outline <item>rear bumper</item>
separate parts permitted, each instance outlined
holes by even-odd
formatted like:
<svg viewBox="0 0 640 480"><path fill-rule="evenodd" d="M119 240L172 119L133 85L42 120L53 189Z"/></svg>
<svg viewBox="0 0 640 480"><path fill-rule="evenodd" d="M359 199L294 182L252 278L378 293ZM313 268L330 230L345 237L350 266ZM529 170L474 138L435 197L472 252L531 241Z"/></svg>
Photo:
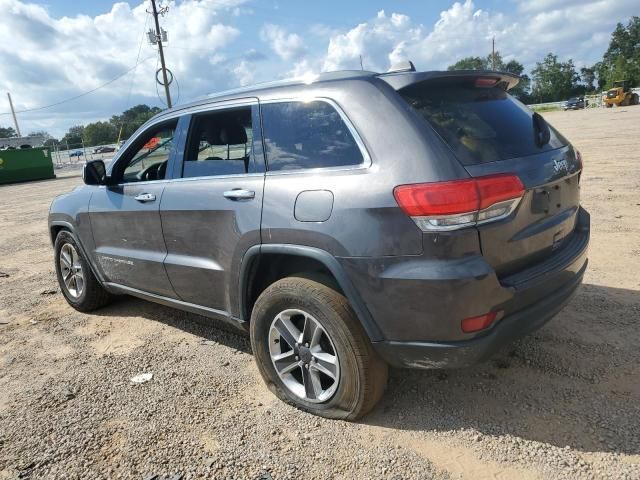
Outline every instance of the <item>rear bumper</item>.
<svg viewBox="0 0 640 480"><path fill-rule="evenodd" d="M417 368L456 368L470 365L486 359L501 346L544 325L567 303L581 282L586 269L590 227L589 214L580 208L573 238L566 242L565 247L544 261L508 277L500 279L481 255L464 256L457 259L434 259L423 256L411 257L389 257L374 259L341 259L342 264L382 334L382 338L372 339L374 347L388 363L395 366ZM489 329L479 333L467 334L461 331L461 320L493 311L502 311L504 316Z"/></svg>
<svg viewBox="0 0 640 480"><path fill-rule="evenodd" d="M538 329L554 317L569 301L581 282L588 262L585 262L580 272L574 277L572 281L555 294L537 302L528 308L512 314L504 318L487 333L480 337L470 340L454 342L406 342L388 341L374 342L374 347L380 356L392 366L407 368L459 368L474 365L487 359L503 346Z"/></svg>

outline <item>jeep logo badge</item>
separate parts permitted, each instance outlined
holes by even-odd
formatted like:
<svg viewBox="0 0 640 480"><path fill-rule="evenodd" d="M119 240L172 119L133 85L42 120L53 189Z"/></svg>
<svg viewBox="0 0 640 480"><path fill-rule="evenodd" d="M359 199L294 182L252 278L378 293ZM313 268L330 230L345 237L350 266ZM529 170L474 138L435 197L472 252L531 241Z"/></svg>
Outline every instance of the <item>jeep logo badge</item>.
<svg viewBox="0 0 640 480"><path fill-rule="evenodd" d="M554 158L553 163L554 169L556 172L560 172L562 170L569 171L569 167L568 163L566 159L559 160Z"/></svg>

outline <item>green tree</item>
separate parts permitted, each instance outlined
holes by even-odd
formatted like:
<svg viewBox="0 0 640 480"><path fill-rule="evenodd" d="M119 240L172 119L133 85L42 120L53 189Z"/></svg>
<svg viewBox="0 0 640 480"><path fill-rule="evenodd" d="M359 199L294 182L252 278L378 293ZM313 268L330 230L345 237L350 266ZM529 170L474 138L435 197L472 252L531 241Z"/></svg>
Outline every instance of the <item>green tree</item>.
<svg viewBox="0 0 640 480"><path fill-rule="evenodd" d="M533 86L531 95L533 100L538 103L563 100L580 91L578 83L579 77L572 60L565 62L559 62L556 55L549 53L541 62L537 62L535 67L532 71Z"/></svg>
<svg viewBox="0 0 640 480"><path fill-rule="evenodd" d="M599 89L603 89L611 87L614 81L621 80L628 80L632 86L640 86L640 17L633 15L626 26L619 22L612 33L608 49L604 54L601 62L598 62L594 68L597 72Z"/></svg>
<svg viewBox="0 0 640 480"><path fill-rule="evenodd" d="M465 57L454 64L449 66L447 70L486 70L487 66L486 59L479 57Z"/></svg>
<svg viewBox="0 0 640 480"><path fill-rule="evenodd" d="M85 127L81 125L77 125L70 128L68 132L64 135L60 142L64 147L75 148L79 147L82 143L84 138L84 129Z"/></svg>
<svg viewBox="0 0 640 480"><path fill-rule="evenodd" d="M144 123L153 116L161 111L161 109L157 107L150 107L147 105L141 104L133 107L125 111L120 115L113 115L109 121L119 133L122 128L120 136L121 139L127 139Z"/></svg>
<svg viewBox="0 0 640 480"><path fill-rule="evenodd" d="M5 138L16 137L17 135L15 130L11 127L0 127L0 138Z"/></svg>
<svg viewBox="0 0 640 480"><path fill-rule="evenodd" d="M56 139L52 137L50 137L45 140L43 144L46 147L52 147L60 144L59 140Z"/></svg>
<svg viewBox="0 0 640 480"><path fill-rule="evenodd" d="M89 123L84 128L84 138L86 146L93 146L114 143L117 139L118 130L116 128L111 122L106 122L98 121L100 122Z"/></svg>
<svg viewBox="0 0 640 480"><path fill-rule="evenodd" d="M592 67L582 67L580 70L580 75L582 82L586 87L587 91L594 91L594 83L596 79L596 66Z"/></svg>
<svg viewBox="0 0 640 480"><path fill-rule="evenodd" d="M523 101L528 101L529 97L530 83L530 78L524 73L524 66L519 62L513 59L505 64L501 55L498 51L493 54L489 54L486 58L478 57L465 57L454 64L448 67L448 70L491 70L495 64L495 70L502 71L514 74L520 77L519 83L509 91L511 94Z"/></svg>

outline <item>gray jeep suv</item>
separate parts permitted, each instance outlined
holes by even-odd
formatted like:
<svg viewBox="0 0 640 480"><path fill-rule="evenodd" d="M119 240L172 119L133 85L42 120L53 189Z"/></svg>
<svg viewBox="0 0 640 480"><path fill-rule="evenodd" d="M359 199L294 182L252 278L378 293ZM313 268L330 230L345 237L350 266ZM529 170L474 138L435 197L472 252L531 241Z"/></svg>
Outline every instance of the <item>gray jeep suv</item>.
<svg viewBox="0 0 640 480"><path fill-rule="evenodd" d="M384 392L388 365L415 368L454 368L481 362L504 344L543 325L565 305L580 284L587 265L589 215L579 205L580 155L557 131L506 92L519 80L510 74L489 71L417 72L410 67L382 74L359 71L326 73L309 82L282 82L227 92L162 112L141 127L118 152L107 168L100 160L85 164L85 185L53 201L49 223L59 284L68 303L83 312L106 305L112 295L128 294L224 321L249 332L256 361L266 384L280 399L324 417L354 419L370 411Z"/></svg>

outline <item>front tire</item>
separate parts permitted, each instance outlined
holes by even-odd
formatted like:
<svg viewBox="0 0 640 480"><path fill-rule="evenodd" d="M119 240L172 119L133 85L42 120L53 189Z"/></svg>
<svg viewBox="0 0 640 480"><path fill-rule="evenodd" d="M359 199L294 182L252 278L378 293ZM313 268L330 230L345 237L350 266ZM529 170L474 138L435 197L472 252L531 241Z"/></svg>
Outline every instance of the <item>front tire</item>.
<svg viewBox="0 0 640 480"><path fill-rule="evenodd" d="M95 310L104 306L109 303L111 297L100 284L93 274L91 269L73 235L69 231L63 230L57 234L54 246L56 272L60 288L67 302L78 311L87 312Z"/></svg>
<svg viewBox="0 0 640 480"><path fill-rule="evenodd" d="M335 290L317 281L300 277L288 277L272 284L258 298L253 309L250 326L252 347L260 373L270 390L280 399L300 409L326 418L354 420L369 412L381 398L387 381L388 369L383 360L375 353L369 340L345 297Z"/></svg>

